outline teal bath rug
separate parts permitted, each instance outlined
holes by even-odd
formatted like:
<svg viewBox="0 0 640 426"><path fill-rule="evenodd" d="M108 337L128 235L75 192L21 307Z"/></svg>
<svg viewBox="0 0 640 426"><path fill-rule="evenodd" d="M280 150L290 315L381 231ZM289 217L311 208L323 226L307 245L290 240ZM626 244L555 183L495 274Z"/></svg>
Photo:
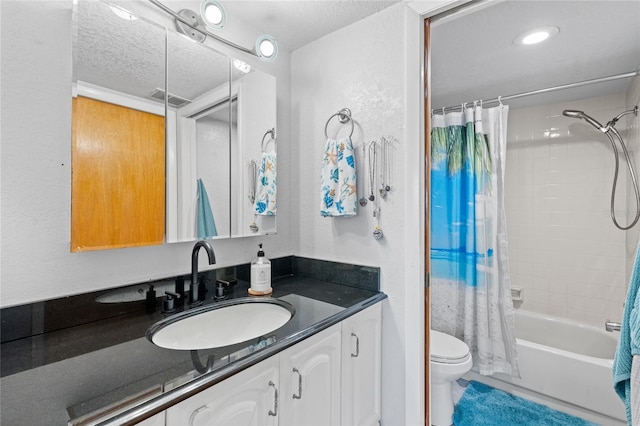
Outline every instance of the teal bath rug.
<svg viewBox="0 0 640 426"><path fill-rule="evenodd" d="M529 401L475 381L470 381L464 393L455 408L453 418L455 426L596 426L596 424L582 419L550 408L544 405Z"/></svg>

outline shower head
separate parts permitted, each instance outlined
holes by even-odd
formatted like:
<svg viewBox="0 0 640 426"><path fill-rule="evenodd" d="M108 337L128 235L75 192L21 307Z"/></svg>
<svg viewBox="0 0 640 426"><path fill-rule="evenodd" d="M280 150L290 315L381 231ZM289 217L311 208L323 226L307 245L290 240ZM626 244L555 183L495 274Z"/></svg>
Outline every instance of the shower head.
<svg viewBox="0 0 640 426"><path fill-rule="evenodd" d="M583 113L584 115L583 111L571 110L564 110L563 113L563 115L571 118L582 118Z"/></svg>
<svg viewBox="0 0 640 426"><path fill-rule="evenodd" d="M586 114L582 111L576 110L564 110L562 115L572 118L579 118L583 119L595 127L602 132L606 132L608 129L604 127L597 121L593 118Z"/></svg>

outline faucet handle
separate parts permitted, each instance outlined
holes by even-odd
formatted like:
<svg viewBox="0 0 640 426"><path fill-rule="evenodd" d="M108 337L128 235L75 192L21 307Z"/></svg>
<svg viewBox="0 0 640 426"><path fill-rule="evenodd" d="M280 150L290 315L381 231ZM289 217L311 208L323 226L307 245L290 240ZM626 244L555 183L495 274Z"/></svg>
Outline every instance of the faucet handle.
<svg viewBox="0 0 640 426"><path fill-rule="evenodd" d="M175 299L180 299L180 295L169 291L165 291L165 299L163 303L163 312L168 313L174 312L176 310L175 303Z"/></svg>
<svg viewBox="0 0 640 426"><path fill-rule="evenodd" d="M220 300L225 298L224 289L225 291L225 282L221 280L216 280L215 292L215 296L213 297L217 300Z"/></svg>

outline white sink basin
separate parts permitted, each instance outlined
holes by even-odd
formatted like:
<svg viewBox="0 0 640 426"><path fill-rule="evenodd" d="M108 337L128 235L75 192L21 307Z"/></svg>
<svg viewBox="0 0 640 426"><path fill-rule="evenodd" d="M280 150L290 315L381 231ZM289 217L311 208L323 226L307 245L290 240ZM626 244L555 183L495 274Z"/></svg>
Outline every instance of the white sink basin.
<svg viewBox="0 0 640 426"><path fill-rule="evenodd" d="M291 319L295 310L289 303L275 299L242 298L219 302L203 307L191 309L167 318L155 324L148 329L146 334L148 339L159 347L180 350L191 350L208 349L226 346L257 338L269 333L281 327Z"/></svg>

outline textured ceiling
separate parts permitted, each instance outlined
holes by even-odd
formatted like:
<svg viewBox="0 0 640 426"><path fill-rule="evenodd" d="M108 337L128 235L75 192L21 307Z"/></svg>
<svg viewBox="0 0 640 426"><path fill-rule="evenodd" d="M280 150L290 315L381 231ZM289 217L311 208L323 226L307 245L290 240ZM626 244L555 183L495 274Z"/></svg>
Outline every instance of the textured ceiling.
<svg viewBox="0 0 640 426"><path fill-rule="evenodd" d="M487 99L638 70L640 66L640 1L520 1L498 1L491 6L458 18L447 18L435 23L432 32L432 107L440 107L454 105L479 99ZM508 102L513 106L554 102L604 94L624 92L630 83L630 78L613 83L585 86L579 89L557 91L552 94L531 96ZM553 25L560 28L560 33L542 44L517 47L511 42L524 31L543 25Z"/></svg>
<svg viewBox="0 0 640 426"><path fill-rule="evenodd" d="M164 28L143 19L129 21L116 16L106 3L84 0L75 3L74 70L74 80L80 80L136 96L147 97L154 89L164 87ZM275 37L281 49L293 50L336 30L381 10L399 1L356 0L322 1L223 1L228 15L228 27L245 27L240 33L268 33ZM192 42L179 35L172 26L169 30L169 93L188 99L193 99L205 92L221 85L229 79L228 59L212 50L208 46ZM169 0L162 3L176 11L183 9L199 10L200 1L186 0ZM140 4L155 11L155 7L139 0L117 0L114 3L128 10L140 9ZM233 31L225 35L226 27L220 35L249 48L254 41L236 40ZM232 66L233 80L238 79L243 75Z"/></svg>
<svg viewBox="0 0 640 426"><path fill-rule="evenodd" d="M294 50L337 30L382 10L401 1L399 0L386 1L378 0L323 0L319 1L299 0L295 1L243 0L241 1L223 1L224 6L229 14L258 30L272 35L279 44L290 50Z"/></svg>
<svg viewBox="0 0 640 426"><path fill-rule="evenodd" d="M144 19L128 20L122 19L115 15L107 5L101 2L81 1L75 7L74 23L75 27L74 44L74 79L87 82L118 91L145 98L156 88L164 88L165 70L165 29ZM202 94L222 85L229 81L229 59L206 46L189 40L171 30L168 35L168 80L170 93L191 100ZM239 78L241 73L233 67L233 79Z"/></svg>

